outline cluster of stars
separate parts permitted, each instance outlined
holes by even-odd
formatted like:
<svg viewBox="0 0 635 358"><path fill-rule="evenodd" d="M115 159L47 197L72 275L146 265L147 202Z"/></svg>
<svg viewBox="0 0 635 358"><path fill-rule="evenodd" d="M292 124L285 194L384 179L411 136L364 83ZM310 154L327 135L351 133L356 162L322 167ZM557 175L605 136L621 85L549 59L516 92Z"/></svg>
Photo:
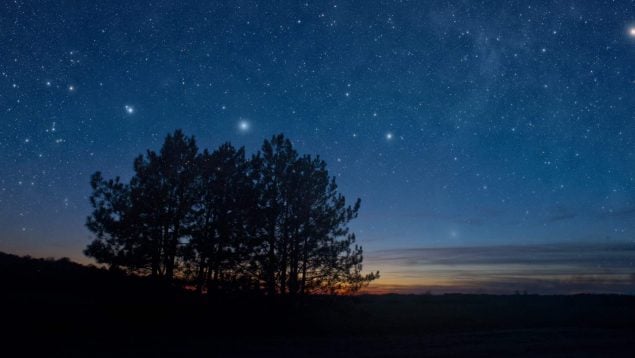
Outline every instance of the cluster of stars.
<svg viewBox="0 0 635 358"><path fill-rule="evenodd" d="M212 147L227 140L254 152L265 137L282 132L296 143L300 152L322 156L347 198L362 197L362 212L354 224L362 242L373 250L388 247L391 239L403 247L427 245L445 240L472 244L509 243L510 237L532 240L596 238L628 239L635 228L631 214L634 206L635 130L632 121L635 75L635 12L626 3L607 6L577 5L574 17L550 8L506 3L497 5L471 2L459 6L427 2L367 4L361 8L308 3L278 7L270 2L247 2L219 8L209 3L183 13L177 21L158 4L143 12L124 12L114 3L105 2L103 12L84 2L72 13L42 11L41 29L56 28L52 34L25 32L20 24L31 19L18 11L3 31L7 56L0 56L0 95L3 135L0 139L0 204L24 215L1 214L0 236L11 237L23 227L41 227L28 233L46 232L44 224L58 221L70 227L68 236L55 238L81 255L86 233L80 219L88 214L89 175L98 170L122 176L131 175L131 159L146 148L157 149L164 135L179 127L196 136L201 146ZM62 208L76 219L47 216L34 209ZM571 209L550 219L555 205ZM264 26L260 14L270 14ZM97 24L88 20L104 15Z"/></svg>

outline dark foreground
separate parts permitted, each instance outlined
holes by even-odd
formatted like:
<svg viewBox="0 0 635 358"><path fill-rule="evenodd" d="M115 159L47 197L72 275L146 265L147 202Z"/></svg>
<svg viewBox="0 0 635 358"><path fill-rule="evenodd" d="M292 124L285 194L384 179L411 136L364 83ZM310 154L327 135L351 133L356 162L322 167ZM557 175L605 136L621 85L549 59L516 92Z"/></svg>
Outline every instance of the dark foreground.
<svg viewBox="0 0 635 358"><path fill-rule="evenodd" d="M4 333L0 334L1 356L25 356L33 353L48 357L158 357L185 356L294 357L299 356L384 357L461 356L582 357L633 356L635 349L635 297L608 295L543 296L529 295L505 296L473 295L410 296L312 297L299 301L268 300L264 297L226 297L210 300L182 290L163 286L151 281L86 267L67 262L26 259L0 253L1 297Z"/></svg>

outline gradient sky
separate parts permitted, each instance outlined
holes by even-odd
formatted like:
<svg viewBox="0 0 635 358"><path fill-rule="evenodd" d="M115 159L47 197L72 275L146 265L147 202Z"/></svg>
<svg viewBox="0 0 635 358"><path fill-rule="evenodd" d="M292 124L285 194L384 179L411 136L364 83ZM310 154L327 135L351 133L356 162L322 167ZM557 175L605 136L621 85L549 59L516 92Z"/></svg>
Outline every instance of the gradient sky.
<svg viewBox="0 0 635 358"><path fill-rule="evenodd" d="M83 222L89 213L89 175L100 169L107 176L131 176L133 157L149 148L158 149L167 133L179 127L196 136L200 147L214 148L227 140L254 153L265 138L281 131L292 139L300 153L321 154L349 200L362 197L360 217L351 224L366 252L366 269L383 271L376 290L406 292L441 291L622 292L635 294L635 5L633 1L473 1L367 1L189 1L10 1L0 3L0 250L37 256L67 256L86 263L81 252L91 237Z"/></svg>

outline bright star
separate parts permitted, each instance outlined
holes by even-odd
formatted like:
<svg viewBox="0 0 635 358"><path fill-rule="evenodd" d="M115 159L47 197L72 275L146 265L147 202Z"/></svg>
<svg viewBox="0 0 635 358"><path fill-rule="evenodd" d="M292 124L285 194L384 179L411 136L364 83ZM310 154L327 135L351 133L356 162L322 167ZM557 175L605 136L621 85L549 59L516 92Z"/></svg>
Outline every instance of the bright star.
<svg viewBox="0 0 635 358"><path fill-rule="evenodd" d="M75 86L73 85L69 85L68 88L68 90L72 92L75 91Z"/></svg>
<svg viewBox="0 0 635 358"><path fill-rule="evenodd" d="M633 28L632 26L629 30L629 34L631 37L635 37L635 25Z"/></svg>
<svg viewBox="0 0 635 358"><path fill-rule="evenodd" d="M250 127L250 123L245 119L241 119L238 124L238 128L241 132L245 132L249 131Z"/></svg>
<svg viewBox="0 0 635 358"><path fill-rule="evenodd" d="M133 106L129 105L125 105L124 108L127 114L134 114L135 110Z"/></svg>
<svg viewBox="0 0 635 358"><path fill-rule="evenodd" d="M392 140L394 136L391 132L387 132L385 136L387 140Z"/></svg>

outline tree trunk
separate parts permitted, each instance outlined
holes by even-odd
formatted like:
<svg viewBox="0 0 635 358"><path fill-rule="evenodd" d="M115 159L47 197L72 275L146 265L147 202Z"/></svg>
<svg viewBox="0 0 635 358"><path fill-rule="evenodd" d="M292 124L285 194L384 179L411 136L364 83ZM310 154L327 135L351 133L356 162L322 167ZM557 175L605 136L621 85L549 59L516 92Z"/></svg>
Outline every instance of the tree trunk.
<svg viewBox="0 0 635 358"><path fill-rule="evenodd" d="M301 289L300 291L302 295L305 295L306 291L307 265L308 257L308 240L306 236L303 241L302 270L302 274Z"/></svg>
<svg viewBox="0 0 635 358"><path fill-rule="evenodd" d="M267 293L271 296L275 295L276 291L275 288L276 284L275 279L275 240L274 236L269 238L269 243L268 258L266 268L265 267L266 273L265 277L266 279Z"/></svg>
<svg viewBox="0 0 635 358"><path fill-rule="evenodd" d="M202 294L203 290L205 274L205 261L202 257L199 262L198 273L197 272L196 285L196 291L198 294Z"/></svg>

